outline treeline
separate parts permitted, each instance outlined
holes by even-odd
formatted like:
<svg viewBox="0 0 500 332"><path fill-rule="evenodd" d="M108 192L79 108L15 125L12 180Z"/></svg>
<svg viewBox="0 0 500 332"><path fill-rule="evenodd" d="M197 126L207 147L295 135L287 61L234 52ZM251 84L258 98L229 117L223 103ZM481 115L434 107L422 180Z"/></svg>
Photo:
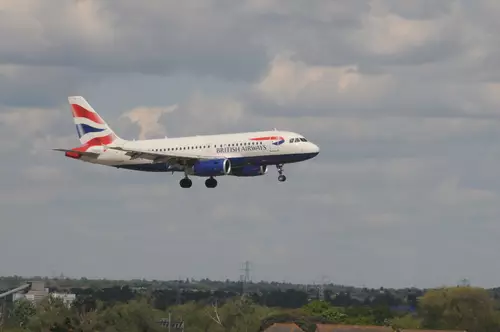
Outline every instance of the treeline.
<svg viewBox="0 0 500 332"><path fill-rule="evenodd" d="M139 294L147 295L154 299L152 304L156 309L163 310L170 306L192 302L208 302L216 300L223 301L241 295L241 291L235 290L215 290L211 291L205 290L175 289L159 289L155 290L147 289L134 289L128 286L116 286L101 289L85 288L72 288L67 291L77 295L77 301L89 303L99 301L106 303L124 302L133 299ZM342 307L363 306L383 306L398 310L412 311L417 305L417 297L423 294L423 292L410 293L403 297L398 297L386 289L362 300L354 298L350 292L334 293L330 291L325 291L324 300L334 306ZM318 297L317 293L313 295L300 290L288 289L286 290L276 290L253 292L248 292L247 296L255 303L263 306L293 309L300 308ZM59 292L58 288L51 288L50 291Z"/></svg>
<svg viewBox="0 0 500 332"><path fill-rule="evenodd" d="M183 321L186 331L195 332L208 331L219 332L228 331L237 332L241 331L252 332L262 331L275 322L294 322L307 332L314 331L316 323L371 325L384 325L399 329L445 329L475 332L491 332L500 330L500 311L494 298L485 289L469 287L456 287L431 290L416 299L417 303L415 312L407 313L394 310L387 304L358 304L341 307L326 301L313 300L297 308L264 306L254 301L251 297L227 295L223 300L215 297L189 301L178 305L167 304L165 308L158 304L158 293L148 292L137 294L124 287L119 292L113 288L120 295L112 296L113 300L102 301L98 299L99 293L80 294L73 306L67 307L60 300L47 298L37 305L25 300L15 302L4 317L4 332L37 331L77 331L81 332L148 331L165 331L159 322L170 314L174 322Z"/></svg>
<svg viewBox="0 0 500 332"><path fill-rule="evenodd" d="M47 287L60 289L79 288L88 288L99 289L120 286L128 286L134 289L144 288L153 289L164 289L177 288L206 291L223 290L240 292L243 287L242 282L229 280L221 281L206 278L198 280L193 279L175 280L163 281L165 280L151 280L141 279L125 280L91 279L83 278L77 279L69 278L62 276L58 278L41 277L37 276L28 278L17 276L11 276L7 277L0 277L0 289L7 289L16 287L23 283L31 281L43 281ZM262 281L246 283L245 289L252 292L263 291L285 290L289 289L298 290L311 294L318 291L318 285L313 285L297 284L282 282L271 282ZM362 288L333 284L324 284L324 289L333 293L344 292L356 293L365 296L369 296L377 293L382 290L387 290L395 294L403 295L409 292L418 292L425 291L414 288L393 289L375 288Z"/></svg>

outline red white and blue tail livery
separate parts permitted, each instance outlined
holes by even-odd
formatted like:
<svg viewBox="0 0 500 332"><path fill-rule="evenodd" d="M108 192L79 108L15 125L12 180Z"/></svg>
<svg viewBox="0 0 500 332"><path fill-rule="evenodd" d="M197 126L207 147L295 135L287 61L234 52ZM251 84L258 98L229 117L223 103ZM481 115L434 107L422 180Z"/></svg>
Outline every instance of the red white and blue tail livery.
<svg viewBox="0 0 500 332"><path fill-rule="evenodd" d="M279 175L280 183L286 180L283 170L283 165L307 160L317 156L320 148L298 133L277 130L215 135L206 135L172 138L127 141L118 137L102 118L82 96L72 96L67 98L70 104L76 129L81 145L72 149L53 149L64 152L66 157L97 164L132 170L155 172L183 172L184 176L179 183L182 188L189 188L193 185L189 176L206 177L205 186L214 189L217 185L216 176L227 176L247 177L265 175L270 165L276 165Z"/></svg>

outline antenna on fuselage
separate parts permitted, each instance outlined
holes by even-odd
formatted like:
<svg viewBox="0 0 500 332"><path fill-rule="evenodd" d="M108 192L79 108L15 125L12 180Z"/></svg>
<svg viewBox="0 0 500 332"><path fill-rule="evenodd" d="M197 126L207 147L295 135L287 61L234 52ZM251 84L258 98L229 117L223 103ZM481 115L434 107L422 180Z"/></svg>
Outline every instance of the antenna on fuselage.
<svg viewBox="0 0 500 332"><path fill-rule="evenodd" d="M277 128L273 128L274 131L277 131Z"/></svg>

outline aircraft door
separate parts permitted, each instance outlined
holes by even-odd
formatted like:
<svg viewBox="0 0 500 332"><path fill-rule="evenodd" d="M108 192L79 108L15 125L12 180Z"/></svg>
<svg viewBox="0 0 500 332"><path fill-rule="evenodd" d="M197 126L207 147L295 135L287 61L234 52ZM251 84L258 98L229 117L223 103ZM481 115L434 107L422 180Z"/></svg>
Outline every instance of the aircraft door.
<svg viewBox="0 0 500 332"><path fill-rule="evenodd" d="M273 139L271 141L270 150L271 152L275 152L279 151L279 147L280 137L273 137Z"/></svg>

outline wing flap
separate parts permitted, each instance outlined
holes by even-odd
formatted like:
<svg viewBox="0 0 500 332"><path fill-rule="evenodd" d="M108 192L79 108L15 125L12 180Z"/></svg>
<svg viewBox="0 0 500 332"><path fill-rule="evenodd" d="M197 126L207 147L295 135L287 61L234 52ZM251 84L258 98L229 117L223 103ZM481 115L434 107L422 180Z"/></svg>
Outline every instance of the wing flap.
<svg viewBox="0 0 500 332"><path fill-rule="evenodd" d="M150 160L154 163L168 163L175 162L181 164L191 164L199 160L206 159L213 159L213 157L199 155L175 154L147 151L136 150L113 146L106 146L106 148L124 152L133 159L141 158Z"/></svg>

